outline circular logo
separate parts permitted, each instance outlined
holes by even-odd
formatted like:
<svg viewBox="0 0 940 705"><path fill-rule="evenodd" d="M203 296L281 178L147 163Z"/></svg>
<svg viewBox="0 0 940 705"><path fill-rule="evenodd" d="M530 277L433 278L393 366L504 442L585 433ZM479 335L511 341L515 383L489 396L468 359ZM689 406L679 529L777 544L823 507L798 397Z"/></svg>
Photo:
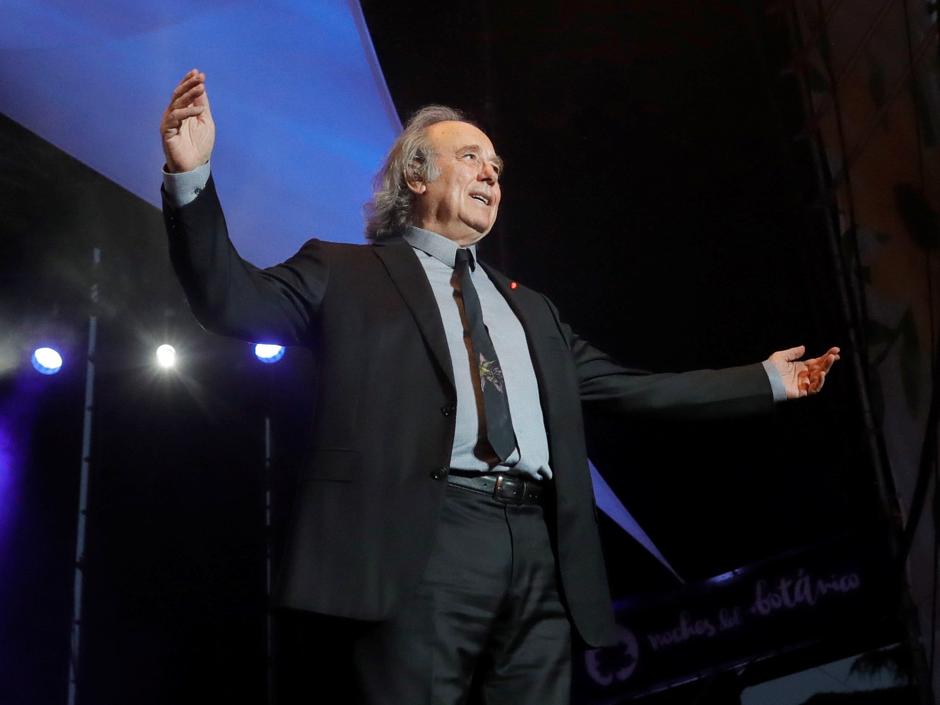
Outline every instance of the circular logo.
<svg viewBox="0 0 940 705"><path fill-rule="evenodd" d="M636 668L639 658L639 645L635 636L628 628L618 624L618 643L614 646L585 651L585 664L588 674L595 683L602 686L608 686L615 682L623 682L629 679Z"/></svg>

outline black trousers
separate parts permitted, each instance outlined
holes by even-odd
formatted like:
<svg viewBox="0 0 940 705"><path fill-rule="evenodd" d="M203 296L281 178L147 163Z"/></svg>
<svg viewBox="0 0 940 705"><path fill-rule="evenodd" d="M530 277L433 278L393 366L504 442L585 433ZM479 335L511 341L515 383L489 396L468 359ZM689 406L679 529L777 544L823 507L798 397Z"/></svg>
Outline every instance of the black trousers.
<svg viewBox="0 0 940 705"><path fill-rule="evenodd" d="M366 705L456 705L466 703L493 705L568 705L570 698L571 664L571 626L559 593L555 561L543 509L537 505L507 505L472 490L448 485L436 546L419 586L388 621L369 623L315 616L294 616L281 620L294 639L279 684L279 704L313 705L357 702Z"/></svg>

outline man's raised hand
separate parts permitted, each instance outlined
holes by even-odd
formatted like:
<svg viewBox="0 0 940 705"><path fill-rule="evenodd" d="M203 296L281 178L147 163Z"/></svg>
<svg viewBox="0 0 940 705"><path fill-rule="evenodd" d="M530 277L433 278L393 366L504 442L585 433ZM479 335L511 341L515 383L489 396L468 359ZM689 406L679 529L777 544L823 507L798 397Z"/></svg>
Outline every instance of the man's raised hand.
<svg viewBox="0 0 940 705"><path fill-rule="evenodd" d="M169 104L163 114L160 129L167 171L173 173L189 171L205 163L209 159L214 145L215 129L205 88L205 74L193 68L183 78L173 91Z"/></svg>

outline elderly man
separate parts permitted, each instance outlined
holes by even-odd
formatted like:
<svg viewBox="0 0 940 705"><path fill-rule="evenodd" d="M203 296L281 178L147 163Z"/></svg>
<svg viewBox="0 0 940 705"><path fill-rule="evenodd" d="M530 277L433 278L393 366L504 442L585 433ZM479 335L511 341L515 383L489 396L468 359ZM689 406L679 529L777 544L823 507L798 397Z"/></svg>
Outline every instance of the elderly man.
<svg viewBox="0 0 940 705"><path fill-rule="evenodd" d="M501 161L487 135L452 109L434 106L418 111L396 141L377 179L364 247L311 240L281 265L259 270L240 258L230 242L208 163L215 136L203 74L193 69L177 85L160 125L165 155L164 209L172 261L195 315L205 327L225 335L308 346L318 361L317 413L311 429L313 452L301 474L289 539L275 596L277 607L338 618L347 625L360 702L408 705L463 702L474 678L486 703L558 705L569 701L572 630L589 645L612 644L615 634L583 436L582 406L603 408L625 415L653 413L715 419L769 410L774 401L817 393L839 352L835 347L819 358L799 362L803 348L775 352L767 361L743 367L672 374L650 374L624 368L572 332L546 296L517 284L477 259L475 244L491 231L500 205Z"/></svg>

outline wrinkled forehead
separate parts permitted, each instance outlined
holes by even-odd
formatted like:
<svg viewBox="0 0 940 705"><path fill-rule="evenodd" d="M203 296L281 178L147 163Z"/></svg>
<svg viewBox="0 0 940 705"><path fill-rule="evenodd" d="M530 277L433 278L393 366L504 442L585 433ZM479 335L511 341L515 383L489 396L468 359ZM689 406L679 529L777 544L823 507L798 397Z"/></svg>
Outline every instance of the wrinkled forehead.
<svg viewBox="0 0 940 705"><path fill-rule="evenodd" d="M442 121L429 126L426 133L428 138L435 150L440 153L454 151L467 147L476 147L488 157L497 157L494 145L484 132L472 124L459 121Z"/></svg>

